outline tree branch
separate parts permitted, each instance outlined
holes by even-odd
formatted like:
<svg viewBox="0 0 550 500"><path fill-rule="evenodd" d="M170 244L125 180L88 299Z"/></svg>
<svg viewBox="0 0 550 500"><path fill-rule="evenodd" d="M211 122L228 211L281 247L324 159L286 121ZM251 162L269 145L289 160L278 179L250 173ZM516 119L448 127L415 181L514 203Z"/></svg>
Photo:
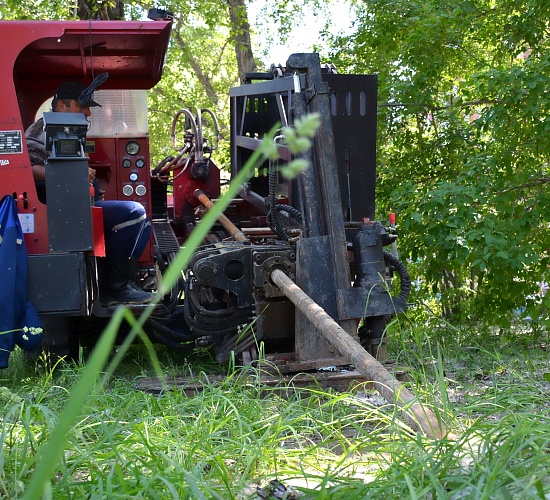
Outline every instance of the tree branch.
<svg viewBox="0 0 550 500"><path fill-rule="evenodd" d="M210 79L204 72L200 64L193 55L184 39L179 31L173 31L177 42L180 48L186 53L189 64L203 87L208 97L214 105L217 105L219 100L217 94L214 89Z"/></svg>
<svg viewBox="0 0 550 500"><path fill-rule="evenodd" d="M439 111L447 109L454 107L458 107L460 108L479 105L492 105L500 103L500 101L489 99L479 99L481 100L463 102L459 104L455 104L455 103L442 106L438 106L434 107L433 104L427 103L397 103L387 102L378 104L378 107L386 107L390 108L403 107L420 107L428 109L432 111Z"/></svg>

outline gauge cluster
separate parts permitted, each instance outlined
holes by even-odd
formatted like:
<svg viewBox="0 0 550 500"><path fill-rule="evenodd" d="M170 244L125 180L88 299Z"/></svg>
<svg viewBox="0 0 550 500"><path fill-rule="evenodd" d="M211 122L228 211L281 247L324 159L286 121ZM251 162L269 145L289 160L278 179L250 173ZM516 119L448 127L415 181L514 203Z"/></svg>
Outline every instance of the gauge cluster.
<svg viewBox="0 0 550 500"><path fill-rule="evenodd" d="M96 172L96 176L100 189L105 200L123 200L136 201L144 205L146 210L150 210L151 198L150 187L151 183L150 176L149 139L147 135L142 136L92 137L87 139L86 149L89 155L89 164Z"/></svg>
<svg viewBox="0 0 550 500"><path fill-rule="evenodd" d="M126 153L132 156L133 156L137 155L140 151L140 145L135 141L128 141L125 147Z"/></svg>
<svg viewBox="0 0 550 500"><path fill-rule="evenodd" d="M139 200L147 194L146 177L148 174L148 169L144 169L146 162L146 158L144 154L145 149L144 145L140 144L140 140L130 139L122 139L124 149L120 148L124 153L121 159L121 164L123 168L122 179L122 194L126 197L131 197L134 199Z"/></svg>

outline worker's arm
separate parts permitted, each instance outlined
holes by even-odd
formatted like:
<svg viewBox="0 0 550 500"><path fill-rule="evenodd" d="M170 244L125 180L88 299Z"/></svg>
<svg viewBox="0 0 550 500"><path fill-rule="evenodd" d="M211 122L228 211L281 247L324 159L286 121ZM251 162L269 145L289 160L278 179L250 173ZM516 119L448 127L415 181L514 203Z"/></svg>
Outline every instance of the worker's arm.
<svg viewBox="0 0 550 500"><path fill-rule="evenodd" d="M45 181L45 166L43 165L32 165L32 171L35 182Z"/></svg>

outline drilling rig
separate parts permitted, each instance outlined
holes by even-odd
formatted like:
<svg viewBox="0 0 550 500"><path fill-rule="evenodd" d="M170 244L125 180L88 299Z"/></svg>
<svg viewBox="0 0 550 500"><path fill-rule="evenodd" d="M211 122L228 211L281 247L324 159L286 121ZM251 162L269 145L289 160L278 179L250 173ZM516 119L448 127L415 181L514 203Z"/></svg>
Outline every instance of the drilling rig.
<svg viewBox="0 0 550 500"><path fill-rule="evenodd" d="M338 74L333 66L323 66L317 53L292 54L284 65L246 76L244 83L231 89L230 177L236 177L273 127L291 127L302 117L314 112L321 120L310 150L301 154L311 166L291 181L280 174L285 164L294 158L284 141L277 143L278 159L261 162L190 259L173 289L158 302L145 327L152 340L183 352L196 347L211 347L217 360L225 363L233 354L249 364L263 354L285 374L350 363L281 288L274 277L283 273L315 302L347 333L376 358L384 358L384 332L389 319L404 310L411 283L406 269L392 250L396 236L394 230L375 220L377 76ZM92 167L105 199L138 201L144 206L154 231L136 269L136 283L145 290L154 290L203 215L220 197L223 173L215 162L219 131L215 113L208 109L178 110L171 125L174 154L157 165L151 164L147 118L147 92L161 80L171 29L171 19L145 21L0 21L1 36L12 41L4 49L3 105L0 114L0 195L14 198L28 254L28 297L43 321L48 346L61 352L93 341L93 332L113 314L113 308L100 305L96 259L102 253L101 210L88 195L88 181L82 173ZM100 72L110 76L95 94L102 107L95 109L91 127L81 132L85 154L62 164L59 176L50 177L47 204L41 201L34 182L24 130L46 111L57 86L68 79L90 84ZM393 275L399 275L399 293L392 293ZM137 313L147 306L130 306ZM45 166L54 172L55 160ZM60 123L61 131L73 125Z"/></svg>

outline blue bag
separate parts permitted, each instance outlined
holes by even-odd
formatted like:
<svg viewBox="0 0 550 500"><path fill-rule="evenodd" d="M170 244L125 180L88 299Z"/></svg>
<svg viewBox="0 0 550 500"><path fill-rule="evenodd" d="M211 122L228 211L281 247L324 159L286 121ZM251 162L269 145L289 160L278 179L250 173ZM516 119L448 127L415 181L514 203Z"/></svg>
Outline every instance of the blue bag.
<svg viewBox="0 0 550 500"><path fill-rule="evenodd" d="M28 258L21 225L17 213L17 207L15 201L11 195L6 195L0 202L0 368L7 368L10 354L16 345L28 350L35 350L42 344L43 331L40 319L35 309L27 298L27 282Z"/></svg>

